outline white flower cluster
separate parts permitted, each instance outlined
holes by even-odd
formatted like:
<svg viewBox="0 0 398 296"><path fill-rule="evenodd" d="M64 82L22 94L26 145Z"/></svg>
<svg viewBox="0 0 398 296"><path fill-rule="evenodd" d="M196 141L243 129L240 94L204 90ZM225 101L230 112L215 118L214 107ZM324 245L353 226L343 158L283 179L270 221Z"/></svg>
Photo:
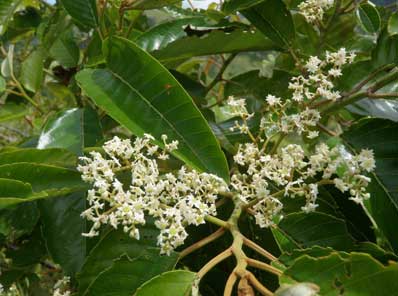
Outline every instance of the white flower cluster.
<svg viewBox="0 0 398 296"><path fill-rule="evenodd" d="M246 103L245 99L236 99L235 97L231 96L227 99L227 104L230 109L229 114L234 117L239 117L243 120L240 122L236 120L235 122L235 126L231 128L231 131L238 130L242 133L244 134L248 134L249 133L248 120L254 116L254 114L253 113L249 113L246 107Z"/></svg>
<svg viewBox="0 0 398 296"><path fill-rule="evenodd" d="M280 153L272 155L266 153L253 143L241 145L238 152L234 158L235 162L245 169L243 173L235 173L231 179L231 188L236 192L243 203L248 204L253 204L256 222L261 227L267 227L273 224L276 217L282 218L283 205L279 197L286 196L294 197L305 196L306 204L301 208L306 213L314 211L317 207L318 186L325 184L334 184L336 188L351 195L350 199L360 204L369 197L366 188L371 179L362 174L371 171L376 167L372 151L364 149L358 156L354 156L349 153L341 146L330 148L324 143L316 147L315 153L307 158L301 146L293 144L288 145L281 149ZM311 181L317 176L321 176L321 181L316 182Z"/></svg>
<svg viewBox="0 0 398 296"><path fill-rule="evenodd" d="M308 23L315 24L321 22L323 18L325 11L326 11L331 8L334 4L334 0L306 0L299 4L298 9L299 7L299 13L303 15Z"/></svg>
<svg viewBox="0 0 398 296"><path fill-rule="evenodd" d="M320 113L310 106L314 103L323 100L335 101L341 97L339 92L334 90L334 86L333 79L342 76L342 67L348 63L352 63L355 57L354 53L348 52L343 48L336 52L326 52L326 60L322 60L315 56L310 57L305 65L306 75L294 76L289 84L289 89L293 92L291 99L284 100L269 94L266 99L269 112L268 116L263 118L260 128L265 131L281 132L287 134L293 132L300 134L304 133L309 138L314 138L318 136L318 132L314 130L320 119Z"/></svg>
<svg viewBox="0 0 398 296"><path fill-rule="evenodd" d="M70 282L70 277L65 276L65 277L57 281L58 282L54 285L54 289L53 296L70 296L71 294L71 293L67 288Z"/></svg>
<svg viewBox="0 0 398 296"><path fill-rule="evenodd" d="M90 152L91 157L82 157L83 164L78 167L84 181L92 183L94 188L88 191L88 200L90 207L82 213L82 216L93 223L91 230L83 235L90 237L98 235L101 225L108 224L115 228L122 227L125 232L136 239L140 239L139 225L144 225L148 216L154 217L156 227L161 230L157 240L163 254L167 254L183 243L187 235L185 229L186 225L198 225L204 223L207 215L216 215L215 201L219 192L227 190L225 182L216 176L211 174L202 173L182 167L176 174L171 173L161 174L158 164L158 160L168 159L168 152L177 149L178 142L166 143L167 137L163 135L164 150L151 143L154 139L149 135L136 138L133 144L128 140L122 140L116 137L104 145L106 157L97 152ZM128 173L130 181L125 185L118 179L121 172Z"/></svg>

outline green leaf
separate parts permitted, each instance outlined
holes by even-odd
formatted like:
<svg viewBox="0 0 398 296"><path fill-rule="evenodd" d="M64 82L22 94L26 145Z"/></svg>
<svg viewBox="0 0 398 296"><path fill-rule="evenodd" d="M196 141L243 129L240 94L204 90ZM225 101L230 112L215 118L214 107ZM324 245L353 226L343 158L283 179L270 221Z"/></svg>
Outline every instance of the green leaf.
<svg viewBox="0 0 398 296"><path fill-rule="evenodd" d="M61 65L66 68L71 68L76 67L79 61L80 56L80 52L79 48L75 42L70 34L64 34L57 38L56 40L52 45L49 52L52 57Z"/></svg>
<svg viewBox="0 0 398 296"><path fill-rule="evenodd" d="M208 22L202 17L190 17L188 18L183 18L170 21L159 25L154 27L140 35L134 42L143 49L149 52L162 49L166 47L169 44L177 40L187 36L185 29L188 26L205 26Z"/></svg>
<svg viewBox="0 0 398 296"><path fill-rule="evenodd" d="M75 20L79 23L87 27L96 27L98 24L98 18L97 11L96 0L60 0L65 9L72 17Z"/></svg>
<svg viewBox="0 0 398 296"><path fill-rule="evenodd" d="M339 250L347 250L352 248L354 241L348 231L346 223L341 219L323 213L316 212L308 214L302 213L294 213L286 215L273 231L276 238L282 250L287 251L291 251L294 249L306 248L317 245L320 246L329 246Z"/></svg>
<svg viewBox="0 0 398 296"><path fill-rule="evenodd" d="M388 33L391 35L397 35L398 33L398 12L394 12L390 17L388 23Z"/></svg>
<svg viewBox="0 0 398 296"><path fill-rule="evenodd" d="M20 181L11 179L7 179L1 178L0 181L0 200L5 197L16 197L23 198L32 194L33 193L32 188L29 183L27 183Z"/></svg>
<svg viewBox="0 0 398 296"><path fill-rule="evenodd" d="M154 278L143 285L142 285L134 295L135 296L151 296L155 295L160 296L187 296L190 292L193 284L196 277L196 274L192 272L179 270L167 272Z"/></svg>
<svg viewBox="0 0 398 296"><path fill-rule="evenodd" d="M77 190L87 188L81 180L80 175L77 171L60 167L50 165L31 163L16 163L12 164L0 165L0 178L4 178L17 180L31 184L33 191L36 192L59 189L70 189L74 188Z"/></svg>
<svg viewBox="0 0 398 296"><path fill-rule="evenodd" d="M0 123L18 119L27 115L29 110L23 105L19 105L12 103L8 103L6 104L1 106L0 111Z"/></svg>
<svg viewBox="0 0 398 296"><path fill-rule="evenodd" d="M43 129L38 142L38 149L51 148L63 148L75 153L82 156L84 147L90 147L95 146L98 141L102 139L102 132L98 117L94 110L87 108L82 109L74 108L59 113L47 123Z"/></svg>
<svg viewBox="0 0 398 296"><path fill-rule="evenodd" d="M371 120L364 120L357 124L347 133L343 135L344 139L358 152L362 149L374 149L376 164L376 169L375 173L371 175L372 181L368 187L371 197L365 204L380 230L388 240L394 250L398 252L398 242L396 238L396 230L395 226L398 221L398 197L396 176L397 172L398 151L396 143L398 142L398 135L396 131L398 127L398 123L393 122L387 120L375 119Z"/></svg>
<svg viewBox="0 0 398 296"><path fill-rule="evenodd" d="M222 6L222 11L228 14L230 14L236 11L238 11L246 9L263 1L264 0L227 0L226 2L225 0Z"/></svg>
<svg viewBox="0 0 398 296"><path fill-rule="evenodd" d="M5 79L1 76L0 77L0 94L2 94L6 89L6 83Z"/></svg>
<svg viewBox="0 0 398 296"><path fill-rule="evenodd" d="M137 0L133 1L131 6L130 6L132 9L143 10L153 9L160 8L174 4L179 3L181 3L181 0Z"/></svg>
<svg viewBox="0 0 398 296"><path fill-rule="evenodd" d="M155 276L174 268L178 258L177 253L173 253L169 256L159 256L160 250L154 247L156 243L156 237L159 232L153 225L146 225L140 229L141 239L137 240L133 239L121 231L110 231L100 240L92 250L87 258L81 271L78 276L79 288L81 295L98 295L104 293L107 295L132 295L141 285Z"/></svg>
<svg viewBox="0 0 398 296"><path fill-rule="evenodd" d="M23 0L4 0L0 1L0 34L4 32L10 19L11 19L15 11L18 6L22 1Z"/></svg>
<svg viewBox="0 0 398 296"><path fill-rule="evenodd" d="M40 150L32 148L28 148L26 149L16 149L11 151L1 152L0 150L0 165L22 162L29 163L47 164L52 165L64 167L71 167L76 166L77 160L76 156L70 152L66 150L60 149L52 149Z"/></svg>
<svg viewBox="0 0 398 296"><path fill-rule="evenodd" d="M359 22L365 30L369 32L370 33L375 33L379 31L381 26L381 20L380 15L377 9L374 4L368 2L360 5L357 10L357 17Z"/></svg>
<svg viewBox="0 0 398 296"><path fill-rule="evenodd" d="M240 29L234 29L230 32L225 32L221 30L214 30L201 36L191 36L182 38L175 41L166 46L165 48L152 53L154 57L164 62L186 59L197 56L202 56L225 53L238 53L248 51L256 51L279 50L281 48L258 31L244 29L238 28Z"/></svg>
<svg viewBox="0 0 398 296"><path fill-rule="evenodd" d="M105 62L102 52L102 42L100 37L98 33L94 33L89 45L88 46L86 54L87 58L86 67L92 67Z"/></svg>
<svg viewBox="0 0 398 296"><path fill-rule="evenodd" d="M41 86L44 76L44 70L43 72L44 64L44 55L43 51L39 49L32 52L28 57L22 64L20 81L26 89L32 92L37 92Z"/></svg>
<svg viewBox="0 0 398 296"><path fill-rule="evenodd" d="M271 78L261 77L260 75L260 71L254 70L239 75L232 78L228 80L225 85L225 96L243 96L245 97L252 96L263 102L268 94L272 94L278 96L283 97L287 96L289 92L288 85L292 75L284 71L274 70Z"/></svg>
<svg viewBox="0 0 398 296"><path fill-rule="evenodd" d="M281 47L289 47L295 38L295 30L293 20L290 12L282 0L266 0L241 12L247 19L265 35Z"/></svg>
<svg viewBox="0 0 398 296"><path fill-rule="evenodd" d="M189 94L197 105L199 106L203 105L207 103L206 99L206 88L200 83L188 76L177 71L171 69L171 73L179 82Z"/></svg>
<svg viewBox="0 0 398 296"><path fill-rule="evenodd" d="M349 256L335 252L330 255L317 258L311 257L306 255L299 258L285 271L285 275L299 282L312 282L320 287L320 295L344 295L348 296L367 295L372 295L385 296L394 295L398 288L398 283L396 279L398 276L398 263L392 263L388 266L384 266L367 254L353 253Z"/></svg>
<svg viewBox="0 0 398 296"><path fill-rule="evenodd" d="M383 30L380 34L378 39L377 44L372 54L372 64L374 68L379 67L388 64L393 64L398 63L398 35L389 36L387 30Z"/></svg>
<svg viewBox="0 0 398 296"><path fill-rule="evenodd" d="M80 270L83 264L87 252L86 239L80 234L86 231L86 221L79 216L86 208L86 193L81 191L73 194L66 195L56 199L41 201L39 206L43 222L43 232L48 249L54 260L62 266L68 275L74 274ZM54 118L47 123L39 140L38 147L42 149L51 147L68 149L78 155L82 155L85 147L90 146L94 146L96 142L102 138L101 130L96 113L91 109L87 108L83 109L74 108L60 113Z"/></svg>
<svg viewBox="0 0 398 296"><path fill-rule="evenodd" d="M75 77L85 93L101 108L108 112L111 117L137 135L141 136L145 133L151 133L161 145L160 139L162 134L167 134L170 140L179 140L179 149L173 154L197 169L214 173L227 180L229 176L226 160L215 137L201 114L187 93L176 80L163 66L144 51L128 40L121 38L114 38L106 42L105 47L108 69L83 70ZM130 60L127 66L125 60Z"/></svg>
<svg viewBox="0 0 398 296"><path fill-rule="evenodd" d="M5 254L8 258L12 260L12 266L21 268L25 267L29 267L35 264L38 264L42 258L44 258L47 254L45 246L43 240L41 236L40 228L37 226L34 232L28 240L24 240L19 244L12 248L6 249Z"/></svg>
<svg viewBox="0 0 398 296"><path fill-rule="evenodd" d="M54 199L50 199L39 202L39 207L43 224L42 228L43 236L46 242L46 246L54 261L62 266L66 274L73 275L81 269L87 253L86 240L82 235L86 230L86 225L85 220L80 217L81 212L86 208L86 202L85 193L80 191L72 194L68 194Z"/></svg>

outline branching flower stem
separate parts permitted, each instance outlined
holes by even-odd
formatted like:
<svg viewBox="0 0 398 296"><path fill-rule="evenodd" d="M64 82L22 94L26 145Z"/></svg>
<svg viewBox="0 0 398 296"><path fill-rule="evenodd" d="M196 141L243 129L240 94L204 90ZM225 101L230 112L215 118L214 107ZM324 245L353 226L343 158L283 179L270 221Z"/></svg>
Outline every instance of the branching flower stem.
<svg viewBox="0 0 398 296"><path fill-rule="evenodd" d="M227 249L212 259L204 266L202 268L197 274L197 276L200 280L201 279L213 268L218 264L232 255L232 252L231 248L229 248Z"/></svg>
<svg viewBox="0 0 398 296"><path fill-rule="evenodd" d="M225 234L225 228L219 228L217 231L199 241L187 248L180 252L180 259L184 258L185 257L197 250L216 240Z"/></svg>
<svg viewBox="0 0 398 296"><path fill-rule="evenodd" d="M251 240L245 237L243 237L243 241L244 245L245 245L258 253L268 259L272 261L278 261L278 259L270 253L257 244Z"/></svg>
<svg viewBox="0 0 398 296"><path fill-rule="evenodd" d="M278 259L267 251L246 237L240 232L238 224L240 218L246 207L239 199L233 198L235 204L235 208L227 222L212 216L206 216L206 220L221 227L221 228L209 236L197 242L181 252L180 259L188 255L206 245L214 241L220 237L228 230L231 234L233 238L233 242L230 247L212 259L200 269L197 275L199 281L212 269L221 262L233 255L236 260L236 265L228 279L224 291L224 296L230 296L239 277L240 278L245 280L253 286L261 295L272 295L272 292L262 285L247 268L249 266L263 270L275 275L281 275L282 271L264 262L249 258L248 258L243 250L243 246L247 246L258 253L271 261L277 261Z"/></svg>
<svg viewBox="0 0 398 296"><path fill-rule="evenodd" d="M278 276L282 275L282 272L278 269L268 264L251 258L247 258L246 260L249 266L251 266L265 271L269 272Z"/></svg>

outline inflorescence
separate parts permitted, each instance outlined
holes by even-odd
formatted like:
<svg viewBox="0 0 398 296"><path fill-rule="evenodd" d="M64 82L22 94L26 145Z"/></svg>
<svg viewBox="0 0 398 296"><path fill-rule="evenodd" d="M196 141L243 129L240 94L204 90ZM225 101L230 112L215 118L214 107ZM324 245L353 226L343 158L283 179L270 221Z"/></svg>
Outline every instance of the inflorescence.
<svg viewBox="0 0 398 296"><path fill-rule="evenodd" d="M227 189L223 180L212 174L202 173L182 167L178 172L161 174L157 161L167 159L170 151L176 150L179 142L166 143L167 137L163 135L164 151L160 150L158 146L151 143L154 139L149 134L141 138L136 138L133 144L128 140L122 140L116 137L104 145L106 157L97 152L90 152L91 157L82 157L83 164L78 167L84 181L92 183L94 187L88 193L88 200L90 207L82 213L82 216L93 223L91 230L83 235L90 237L98 235L101 225L108 224L115 228L122 227L125 232L136 239L140 239L139 225L145 225L148 216L154 218L156 227L161 230L157 240L162 253L168 254L174 249L183 243L187 235L185 226L204 224L206 215L216 215L215 201L219 192ZM126 186L119 180L118 175L122 172L129 172L130 183Z"/></svg>
<svg viewBox="0 0 398 296"><path fill-rule="evenodd" d="M308 0L301 2L298 7L300 14L302 14L305 18L308 23L314 24L322 22L323 17L326 11L334 6L334 0Z"/></svg>
<svg viewBox="0 0 398 296"><path fill-rule="evenodd" d="M120 227L133 238L140 239L139 227L147 223L149 217L153 218L156 227L160 230L158 242L162 254L170 254L174 249L183 244L187 236L186 226L203 224L209 215L217 215L216 202L219 194L223 193L238 199L241 204L250 209L259 227L269 227L283 217L284 204L288 198L304 198L302 210L307 213L314 211L318 206L319 185L332 185L342 192L349 194L351 200L360 204L371 196L365 191L371 179L365 175L375 170L375 162L372 150L363 150L357 155L352 154L342 145L329 146L324 143L316 145L312 154L299 145L293 143L269 152L268 145L275 135L283 136L292 133L305 136L312 139L318 137L317 125L321 116L317 110L311 107L313 103L326 100L335 101L341 96L334 88L333 79L342 75L342 65L352 62L355 55L341 48L338 52L326 54L326 59L322 60L317 57L311 57L305 65L306 73L292 78L289 88L292 92L292 98L284 99L271 95L266 98L266 113L262 118L257 138L252 135L248 126L248 120L254 116L247 111L245 100L230 98L227 103L232 115L240 117L233 128L250 135L252 143L240 144L234 159L236 166L229 185L215 175L200 172L183 166L176 172L162 173L159 165L160 161L169 159L169 153L178 148L178 141L167 142L167 136L162 136L163 149L154 144L155 139L149 135L138 137L133 142L115 137L103 145L104 153L91 152L89 157L81 157L82 163L78 168L84 181L91 183L93 187L88 193L89 208L82 213L83 217L92 222L90 232L82 234L89 237L98 235L101 225L109 225L116 229Z"/></svg>

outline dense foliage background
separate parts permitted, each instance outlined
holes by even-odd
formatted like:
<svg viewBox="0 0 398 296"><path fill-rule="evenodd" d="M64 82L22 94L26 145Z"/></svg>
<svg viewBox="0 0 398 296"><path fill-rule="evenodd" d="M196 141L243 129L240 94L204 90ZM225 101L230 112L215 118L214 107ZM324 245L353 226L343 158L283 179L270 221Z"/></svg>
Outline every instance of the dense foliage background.
<svg viewBox="0 0 398 296"><path fill-rule="evenodd" d="M167 256L160 255L156 240L158 231L151 221L141 228L141 240L134 240L120 230L103 229L99 237L87 238L80 235L91 227L80 215L87 208L86 195L88 188L77 171L78 157L93 151L103 152L101 146L112 137L132 138L149 132L159 141L162 134L179 141L180 146L173 158L160 164L165 171L173 171L184 163L197 170L215 174L228 181L238 144L250 141L249 135L230 130L236 122L226 101L229 96L246 99L248 111L255 114L249 122L250 132L256 136L261 116L266 113L266 95L272 94L285 98L290 95L289 80L301 72L300 64L312 56L324 57L326 52L344 48L357 54L355 61L346 67L336 84L343 97L332 104L318 105L322 118L319 124L320 139L311 140L296 135L280 139L286 143L301 143L309 152L318 141L343 144L354 154L364 148L373 149L377 165L368 189L372 197L361 207L330 185L320 191L318 211L307 214L300 211L299 199L291 199L284 208L284 217L279 224L263 229L257 226L249 213L244 213L239 222L240 232L279 259L271 264L280 270L275 275L260 268L252 271L259 281L276 295L398 295L398 242L396 226L398 222L398 132L398 18L395 1L364 1L336 0L333 8L326 11L323 22L310 25L298 11L299 0L232 0L210 4L207 10L184 8L179 0L59 0L53 5L41 0L0 0L0 246L0 282L3 288L1 295L53 295L132 295L188 295L195 282L197 271L231 244L232 238L227 235L187 256L180 254L186 248L217 230L212 223L188 228L189 235L184 245ZM226 283L235 263L232 256L211 269L200 283L201 295L223 295ZM227 219L233 209L233 202L224 197L218 207L219 219ZM235 288L233 295L256 295L252 290ZM247 248L246 253L259 260L258 253Z"/></svg>

